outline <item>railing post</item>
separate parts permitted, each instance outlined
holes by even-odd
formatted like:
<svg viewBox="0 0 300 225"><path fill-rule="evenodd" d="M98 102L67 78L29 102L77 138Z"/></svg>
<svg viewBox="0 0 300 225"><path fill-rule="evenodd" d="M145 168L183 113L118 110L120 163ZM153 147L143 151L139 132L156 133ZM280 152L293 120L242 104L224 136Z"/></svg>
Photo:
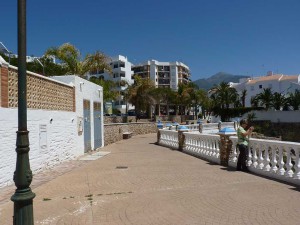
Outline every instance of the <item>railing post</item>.
<svg viewBox="0 0 300 225"><path fill-rule="evenodd" d="M157 144L161 143L160 142L161 137L161 133L159 129L157 131Z"/></svg>
<svg viewBox="0 0 300 225"><path fill-rule="evenodd" d="M202 133L203 131L203 124L199 124L199 132Z"/></svg>
<svg viewBox="0 0 300 225"><path fill-rule="evenodd" d="M183 133L185 131L178 130L178 138L179 146L178 150L181 151L183 151L184 145L185 137Z"/></svg>
<svg viewBox="0 0 300 225"><path fill-rule="evenodd" d="M232 142L229 137L233 135L236 135L236 131L232 128L222 128L224 129L220 130L218 134L220 135L220 164L223 166L228 166L229 158L232 148Z"/></svg>
<svg viewBox="0 0 300 225"><path fill-rule="evenodd" d="M222 128L222 122L220 120L218 123L218 130L220 131Z"/></svg>
<svg viewBox="0 0 300 225"><path fill-rule="evenodd" d="M179 126L178 129L178 149L179 151L183 151L183 150L185 146L185 135L183 133L188 131L188 128L184 126Z"/></svg>

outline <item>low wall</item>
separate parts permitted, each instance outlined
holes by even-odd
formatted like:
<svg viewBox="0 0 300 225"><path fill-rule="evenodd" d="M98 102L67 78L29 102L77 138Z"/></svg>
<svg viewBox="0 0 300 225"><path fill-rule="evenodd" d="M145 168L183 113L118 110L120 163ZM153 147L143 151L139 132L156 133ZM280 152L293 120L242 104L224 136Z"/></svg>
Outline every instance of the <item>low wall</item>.
<svg viewBox="0 0 300 225"><path fill-rule="evenodd" d="M300 110L292 111L277 111L271 110L265 111L261 110L263 111L251 111L256 114L255 115L257 119L254 120L268 120L274 123L300 123Z"/></svg>
<svg viewBox="0 0 300 225"><path fill-rule="evenodd" d="M129 117L123 116L104 116L104 124L117 123L127 123L127 118L128 120L128 122L134 122L136 121L136 117L134 116L127 116Z"/></svg>
<svg viewBox="0 0 300 225"><path fill-rule="evenodd" d="M31 169L34 174L44 169L51 168L58 164L75 158L83 153L83 149L78 148L78 140L82 137L78 137L76 116L75 112L50 111L38 110L28 110L28 124L30 151L29 153ZM16 166L16 132L18 129L17 119L18 115L17 109L4 108L0 108L0 134L1 138L0 147L1 151L0 164L0 188L9 185L13 183L13 176Z"/></svg>
<svg viewBox="0 0 300 225"><path fill-rule="evenodd" d="M104 127L104 144L107 145L114 143L123 139L123 133L126 132L132 132L132 136L136 135L152 133L156 133L157 131L157 127L156 123L124 123L120 124L114 123L116 124L105 124Z"/></svg>
<svg viewBox="0 0 300 225"><path fill-rule="evenodd" d="M184 123L188 120L193 120L193 116L189 115L168 115L170 116L165 115L163 116L156 116L156 121L160 120L161 121L171 121L179 123Z"/></svg>
<svg viewBox="0 0 300 225"><path fill-rule="evenodd" d="M281 137L282 141L300 142L300 131L299 133L300 127L300 123L295 123L297 122L291 123L273 123L269 121L254 121L251 123L255 126L260 126L254 130L255 132L258 128L258 132L270 137Z"/></svg>

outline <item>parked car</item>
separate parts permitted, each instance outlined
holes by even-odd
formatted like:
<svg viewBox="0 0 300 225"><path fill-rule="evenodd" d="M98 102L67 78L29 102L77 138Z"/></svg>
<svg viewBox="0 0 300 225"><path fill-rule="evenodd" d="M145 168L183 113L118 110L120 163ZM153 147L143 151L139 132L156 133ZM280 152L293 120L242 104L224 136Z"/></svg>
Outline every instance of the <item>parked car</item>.
<svg viewBox="0 0 300 225"><path fill-rule="evenodd" d="M136 115L135 111L128 111L128 116L136 116Z"/></svg>

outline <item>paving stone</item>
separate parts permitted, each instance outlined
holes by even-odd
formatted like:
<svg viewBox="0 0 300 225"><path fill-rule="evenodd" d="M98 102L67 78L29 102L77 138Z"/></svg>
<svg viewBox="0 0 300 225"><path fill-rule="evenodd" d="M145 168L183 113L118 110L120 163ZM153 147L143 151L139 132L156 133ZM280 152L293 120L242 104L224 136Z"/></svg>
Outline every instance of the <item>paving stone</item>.
<svg viewBox="0 0 300 225"><path fill-rule="evenodd" d="M107 146L99 150L109 154L94 160L78 160L65 163L52 171L46 171L42 174L34 176L32 187L37 196L34 200L34 211L35 225L61 225L65 224L76 225L112 225L123 224L146 225L155 224L159 225L220 224L224 225L241 224L281 224L285 225L298 223L300 193L298 187L246 173L227 170L219 165L213 165L207 162L189 155L163 147L155 145L156 134L138 135ZM15 189L12 187L0 190L0 225L12 224L13 203L8 200Z"/></svg>

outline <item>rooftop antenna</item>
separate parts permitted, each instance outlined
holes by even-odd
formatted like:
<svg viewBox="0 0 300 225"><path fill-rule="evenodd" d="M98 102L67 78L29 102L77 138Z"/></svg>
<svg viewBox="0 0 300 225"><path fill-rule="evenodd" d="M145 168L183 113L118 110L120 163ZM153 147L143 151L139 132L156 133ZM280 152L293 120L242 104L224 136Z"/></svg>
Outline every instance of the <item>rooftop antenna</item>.
<svg viewBox="0 0 300 225"><path fill-rule="evenodd" d="M35 58L36 61L42 66L43 70L43 74L45 77L45 73L44 66L38 58Z"/></svg>
<svg viewBox="0 0 300 225"><path fill-rule="evenodd" d="M4 52L7 52L5 53L9 55L9 66L10 64L10 60L11 56L10 58L12 52L7 49L5 45L1 42L0 43L0 44L2 47L3 48L0 47L0 50L1 48L3 52L4 49Z"/></svg>

